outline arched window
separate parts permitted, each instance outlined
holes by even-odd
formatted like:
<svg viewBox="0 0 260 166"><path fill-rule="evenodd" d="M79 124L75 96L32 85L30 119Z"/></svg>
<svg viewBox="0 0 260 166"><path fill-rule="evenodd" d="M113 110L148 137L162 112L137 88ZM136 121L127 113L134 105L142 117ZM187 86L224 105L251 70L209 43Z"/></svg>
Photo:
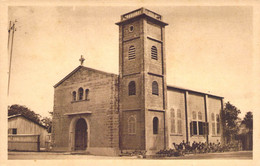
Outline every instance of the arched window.
<svg viewBox="0 0 260 166"><path fill-rule="evenodd" d="M198 112L198 120L202 120L202 113L200 112Z"/></svg>
<svg viewBox="0 0 260 166"><path fill-rule="evenodd" d="M88 100L89 93L89 89L86 89L85 92L85 100Z"/></svg>
<svg viewBox="0 0 260 166"><path fill-rule="evenodd" d="M192 113L192 119L195 120L196 120L196 112L194 110Z"/></svg>
<svg viewBox="0 0 260 166"><path fill-rule="evenodd" d="M135 59L135 55L136 57L135 52L135 48L132 44L129 48L128 56L128 60L130 60Z"/></svg>
<svg viewBox="0 0 260 166"><path fill-rule="evenodd" d="M154 46L152 46L151 49L151 58L155 60L158 60L157 52L157 48Z"/></svg>
<svg viewBox="0 0 260 166"><path fill-rule="evenodd" d="M135 81L131 81L128 85L128 95L130 96L131 95L135 95L136 93L136 88Z"/></svg>
<svg viewBox="0 0 260 166"><path fill-rule="evenodd" d="M128 122L128 133L131 134L135 134L136 132L136 126L135 128L136 124L136 120L134 116L130 116L132 117L129 117Z"/></svg>
<svg viewBox="0 0 260 166"><path fill-rule="evenodd" d="M159 95L158 88L158 83L155 81L153 81L152 84L152 94L155 95Z"/></svg>
<svg viewBox="0 0 260 166"><path fill-rule="evenodd" d="M82 100L83 98L83 88L79 88L78 91L79 96L79 100Z"/></svg>
<svg viewBox="0 0 260 166"><path fill-rule="evenodd" d="M72 96L72 100L75 101L76 101L76 91L73 91Z"/></svg>
<svg viewBox="0 0 260 166"><path fill-rule="evenodd" d="M172 107L170 110L171 126L171 133L176 133L175 124L175 111Z"/></svg>
<svg viewBox="0 0 260 166"><path fill-rule="evenodd" d="M153 120L153 134L158 134L159 122L158 118L156 117L154 117Z"/></svg>

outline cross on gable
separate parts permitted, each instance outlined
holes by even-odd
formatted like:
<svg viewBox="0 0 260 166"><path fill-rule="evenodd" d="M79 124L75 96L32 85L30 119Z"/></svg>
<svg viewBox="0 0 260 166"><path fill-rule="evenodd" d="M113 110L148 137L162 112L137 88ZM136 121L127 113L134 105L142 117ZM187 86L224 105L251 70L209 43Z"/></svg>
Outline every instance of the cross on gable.
<svg viewBox="0 0 260 166"><path fill-rule="evenodd" d="M81 55L81 58L79 60L81 64L82 66L83 64L83 63L85 59L84 60L83 55Z"/></svg>

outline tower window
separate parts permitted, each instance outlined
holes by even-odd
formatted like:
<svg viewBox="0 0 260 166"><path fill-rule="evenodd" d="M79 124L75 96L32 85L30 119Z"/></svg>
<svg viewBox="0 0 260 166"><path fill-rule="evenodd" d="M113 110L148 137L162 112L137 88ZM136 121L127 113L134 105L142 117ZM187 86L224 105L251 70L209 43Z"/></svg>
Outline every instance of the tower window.
<svg viewBox="0 0 260 166"><path fill-rule="evenodd" d="M128 133L131 134L135 134L136 132L136 126L135 128L136 124L136 118L133 116L131 116L128 120Z"/></svg>
<svg viewBox="0 0 260 166"><path fill-rule="evenodd" d="M128 86L128 94L129 96L137 94L136 93L136 88L135 81L131 81Z"/></svg>
<svg viewBox="0 0 260 166"><path fill-rule="evenodd" d="M158 90L159 92L158 87L158 83L155 81L153 81L152 84L152 94L155 95L159 95L159 93Z"/></svg>
<svg viewBox="0 0 260 166"><path fill-rule="evenodd" d="M136 57L135 52L135 48L132 44L129 48L128 56L128 60L130 60L135 59L135 55Z"/></svg>
<svg viewBox="0 0 260 166"><path fill-rule="evenodd" d="M85 92L85 100L88 100L89 90L90 89L86 89Z"/></svg>
<svg viewBox="0 0 260 166"><path fill-rule="evenodd" d="M132 24L129 28L129 32L133 32L134 28L134 26Z"/></svg>
<svg viewBox="0 0 260 166"><path fill-rule="evenodd" d="M152 46L151 49L151 58L155 60L158 60L157 52L157 48L154 46Z"/></svg>
<svg viewBox="0 0 260 166"><path fill-rule="evenodd" d="M79 88L78 91L79 96L79 100L82 100L83 98L83 88Z"/></svg>
<svg viewBox="0 0 260 166"><path fill-rule="evenodd" d="M159 121L157 117L154 117L153 120L153 134L158 134Z"/></svg>
<svg viewBox="0 0 260 166"><path fill-rule="evenodd" d="M75 101L76 101L76 91L73 91L72 96L72 100Z"/></svg>

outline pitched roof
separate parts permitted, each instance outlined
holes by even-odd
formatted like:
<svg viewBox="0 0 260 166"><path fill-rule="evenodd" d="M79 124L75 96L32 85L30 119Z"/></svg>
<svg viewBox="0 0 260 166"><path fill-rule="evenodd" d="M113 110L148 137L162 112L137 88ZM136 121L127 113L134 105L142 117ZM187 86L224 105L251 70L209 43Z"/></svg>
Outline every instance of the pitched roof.
<svg viewBox="0 0 260 166"><path fill-rule="evenodd" d="M196 93L210 96L220 98L224 99L223 98L225 97L215 95L208 93L198 91L189 89L176 86L171 85L167 85L167 89L176 89L186 91L192 92Z"/></svg>
<svg viewBox="0 0 260 166"><path fill-rule="evenodd" d="M34 121L29 118L28 118L25 116L21 114L16 114L14 115L8 116L8 120L11 119L18 117L22 117L36 124L36 125L40 125L39 126L44 128L45 129L47 128L41 124L38 123Z"/></svg>
<svg viewBox="0 0 260 166"><path fill-rule="evenodd" d="M55 83L54 88L58 87L59 85L63 83L63 82L69 78L75 73L82 68L85 69L101 73L101 74L112 75L119 76L116 74L110 73L95 69L87 67L81 65L76 68L61 80L56 84Z"/></svg>

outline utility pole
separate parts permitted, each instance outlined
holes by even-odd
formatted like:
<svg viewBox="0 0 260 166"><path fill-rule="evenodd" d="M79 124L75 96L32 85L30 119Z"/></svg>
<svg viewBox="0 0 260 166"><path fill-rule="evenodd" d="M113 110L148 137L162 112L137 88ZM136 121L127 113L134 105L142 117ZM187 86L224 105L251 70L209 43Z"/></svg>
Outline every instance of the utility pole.
<svg viewBox="0 0 260 166"><path fill-rule="evenodd" d="M8 33L9 31L8 40L8 52L9 50L9 42L10 34L12 38L11 39L10 58L9 64L8 79L8 86L7 95L9 96L10 80L11 74L11 70L12 56L13 48L14 32L16 31L15 24L17 22L16 19L12 26L11 27L11 22L10 20L9 28ZM11 33L12 30L12 35Z"/></svg>
<svg viewBox="0 0 260 166"><path fill-rule="evenodd" d="M10 37L11 27L12 22L11 20L9 24L8 35L8 54L9 52Z"/></svg>

